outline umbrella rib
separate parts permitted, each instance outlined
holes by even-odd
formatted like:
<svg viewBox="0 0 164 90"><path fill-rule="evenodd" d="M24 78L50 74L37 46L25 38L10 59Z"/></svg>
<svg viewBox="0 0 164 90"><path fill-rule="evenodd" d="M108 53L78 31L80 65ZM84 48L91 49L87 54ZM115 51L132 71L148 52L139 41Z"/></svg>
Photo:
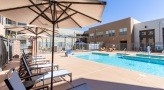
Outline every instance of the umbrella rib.
<svg viewBox="0 0 164 90"><path fill-rule="evenodd" d="M26 6L18 7L5 9L0 10L0 12L2 12L12 10L25 8L32 7L35 5L30 5ZM41 3L39 4L35 4L38 6L47 4L49 3Z"/></svg>
<svg viewBox="0 0 164 90"><path fill-rule="evenodd" d="M48 35L52 35L48 33L46 29L44 29L43 32L47 33Z"/></svg>
<svg viewBox="0 0 164 90"><path fill-rule="evenodd" d="M39 10L42 14L42 10L31 0L28 0ZM43 15L47 18L46 21L48 19L50 22L51 20L43 11ZM42 17L43 17L43 16L42 15Z"/></svg>
<svg viewBox="0 0 164 90"><path fill-rule="evenodd" d="M78 13L85 16L94 20L98 22L101 22L101 20L96 19L83 13L78 11L71 8L69 8L69 9ZM59 3L58 4L64 7L67 7Z"/></svg>
<svg viewBox="0 0 164 90"><path fill-rule="evenodd" d="M57 28L59 28L59 24L57 22ZM55 15L56 17L57 19L57 14Z"/></svg>
<svg viewBox="0 0 164 90"><path fill-rule="evenodd" d="M27 27L27 30L34 34L36 34L31 28L33 27L29 27L28 29Z"/></svg>
<svg viewBox="0 0 164 90"><path fill-rule="evenodd" d="M43 13L44 12L50 7L53 5L51 3L49 7L48 7L44 10L34 19L29 23L32 24L36 19L40 17Z"/></svg>
<svg viewBox="0 0 164 90"><path fill-rule="evenodd" d="M63 11L60 15L56 20L55 22L57 22L61 17L68 9L72 4L69 4L65 9L64 11L63 9Z"/></svg>
<svg viewBox="0 0 164 90"><path fill-rule="evenodd" d="M53 11L52 10L52 5L50 8L52 19L54 21ZM50 0L48 1L51 2Z"/></svg>
<svg viewBox="0 0 164 90"><path fill-rule="evenodd" d="M46 32L45 31L45 29L41 28L39 29L43 30L38 33L39 34Z"/></svg>
<svg viewBox="0 0 164 90"><path fill-rule="evenodd" d="M81 28L83 27L78 23L71 17L70 17L75 24L76 24ZM63 9L58 5L58 6L63 12ZM66 12L64 12L67 14L68 17L70 15Z"/></svg>
<svg viewBox="0 0 164 90"><path fill-rule="evenodd" d="M51 20L50 20L42 15L41 15L36 11L29 7L29 9L36 13L37 14L41 16L45 19L51 23Z"/></svg>
<svg viewBox="0 0 164 90"><path fill-rule="evenodd" d="M59 28L59 24L57 22L56 24L58 29ZM57 14L55 14L55 17L57 19L58 17ZM55 11L56 11L56 5L57 5L57 3L54 4L55 5ZM57 12L56 12L57 13ZM55 21L55 20L54 20Z"/></svg>
<svg viewBox="0 0 164 90"><path fill-rule="evenodd" d="M72 16L78 13L76 12L72 14L64 18L63 18L56 22L57 23L58 23L70 18Z"/></svg>
<svg viewBox="0 0 164 90"><path fill-rule="evenodd" d="M105 1L97 2L72 2L62 1L58 2L61 3L66 3L79 4L88 4L101 5L106 5L106 2ZM56 0L56 2L57 2L57 1Z"/></svg>

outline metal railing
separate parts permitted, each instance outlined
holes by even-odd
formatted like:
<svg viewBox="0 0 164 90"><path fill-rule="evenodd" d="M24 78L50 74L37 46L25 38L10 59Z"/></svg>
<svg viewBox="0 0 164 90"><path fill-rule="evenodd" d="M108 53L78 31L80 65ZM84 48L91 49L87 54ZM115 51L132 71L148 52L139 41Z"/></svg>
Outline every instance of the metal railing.
<svg viewBox="0 0 164 90"><path fill-rule="evenodd" d="M133 43L129 44L125 43L117 44L99 44L97 47L97 44L92 44L92 45L88 43L84 43L86 44L74 44L58 45L54 46L55 48L55 50L53 51L57 52L66 51L68 49L75 50L73 51L80 50L82 51L87 50L92 51L96 50L100 50L100 48L104 48L108 49L111 48L115 48L115 50L124 51L130 51L143 52L147 52L147 46L150 45L151 51L152 52L162 52L163 49L164 51L164 45L162 43L158 44L160 43L151 44L147 44ZM40 46L39 51L44 53L45 52L51 52L51 47L43 47L41 48Z"/></svg>

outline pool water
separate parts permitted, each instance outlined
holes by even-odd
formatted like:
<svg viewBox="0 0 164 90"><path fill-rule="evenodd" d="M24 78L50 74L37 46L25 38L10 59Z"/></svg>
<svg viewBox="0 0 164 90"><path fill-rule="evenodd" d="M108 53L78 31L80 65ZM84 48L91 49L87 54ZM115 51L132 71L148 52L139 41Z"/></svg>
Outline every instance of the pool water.
<svg viewBox="0 0 164 90"><path fill-rule="evenodd" d="M96 62L105 64L110 65L111 65L124 68L128 69L142 72L158 76L163 77L164 77L164 61L160 60L161 61L155 60L152 62L152 60L139 58L131 57L126 57L115 54L111 55L107 54L103 54L91 53L86 53L88 54L84 54L74 55L75 57L87 60Z"/></svg>

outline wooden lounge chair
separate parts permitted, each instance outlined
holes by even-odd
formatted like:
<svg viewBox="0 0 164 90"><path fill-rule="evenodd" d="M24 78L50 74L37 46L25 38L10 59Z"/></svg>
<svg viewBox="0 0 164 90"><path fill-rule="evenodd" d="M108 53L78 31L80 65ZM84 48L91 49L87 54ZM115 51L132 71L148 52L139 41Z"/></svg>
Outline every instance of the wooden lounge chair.
<svg viewBox="0 0 164 90"><path fill-rule="evenodd" d="M101 47L99 51L105 51L106 49L104 46L102 49Z"/></svg>
<svg viewBox="0 0 164 90"><path fill-rule="evenodd" d="M114 50L111 48L109 48L109 52L112 52Z"/></svg>

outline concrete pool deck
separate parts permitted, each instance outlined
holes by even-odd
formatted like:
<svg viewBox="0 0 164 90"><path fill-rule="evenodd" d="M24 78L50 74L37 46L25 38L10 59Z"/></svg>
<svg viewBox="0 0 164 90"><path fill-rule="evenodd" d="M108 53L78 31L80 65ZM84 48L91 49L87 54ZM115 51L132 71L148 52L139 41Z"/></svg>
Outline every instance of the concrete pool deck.
<svg viewBox="0 0 164 90"><path fill-rule="evenodd" d="M54 62L57 64L59 64L59 68L62 69L66 69L71 72L72 72L73 76L73 80L72 84L75 85L86 83L94 90L163 90L164 88L164 84L163 86L164 80L164 78L140 72L130 70L113 66L85 60L78 58L70 56L66 57L65 58L64 53L55 53L55 57ZM4 69L4 71L0 72L0 90L7 90L7 87L3 81L5 73L7 72L9 68L13 67L17 67L18 68L19 63L19 59L15 59L7 65L6 66ZM64 81L61 82L55 83L54 84L54 90L64 90L73 86ZM118 51L112 52L98 51L94 51L94 52L105 53L113 54L118 53L125 53L123 52ZM51 54L43 54L43 56L51 60ZM133 55L138 54L135 52L127 52L128 54ZM87 53L89 52L74 52L74 54ZM49 83L51 81L49 80L45 82ZM65 78L68 80L69 80L67 77ZM155 54L157 53L152 53Z"/></svg>

